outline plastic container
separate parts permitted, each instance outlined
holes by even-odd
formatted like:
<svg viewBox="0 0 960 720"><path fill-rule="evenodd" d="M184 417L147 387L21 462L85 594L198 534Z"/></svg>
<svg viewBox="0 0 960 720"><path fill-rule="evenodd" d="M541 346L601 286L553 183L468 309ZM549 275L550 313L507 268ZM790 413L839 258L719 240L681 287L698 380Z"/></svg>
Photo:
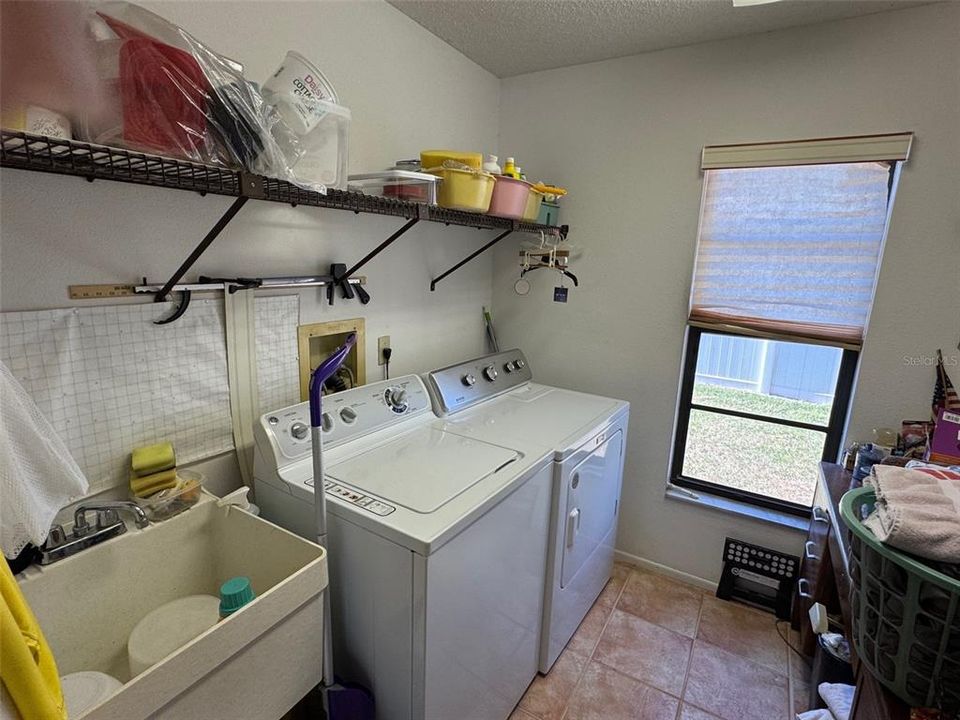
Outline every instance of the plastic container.
<svg viewBox="0 0 960 720"><path fill-rule="evenodd" d="M191 595L171 601L156 608L143 617L136 625L128 638L127 649L130 677L135 677L160 661L210 628L216 625L220 618L218 612L220 600L212 595Z"/></svg>
<svg viewBox="0 0 960 720"><path fill-rule="evenodd" d="M422 168L434 168L441 167L445 161L451 160L479 171L482 169L483 157L481 153L465 152L449 150L423 150L420 155L421 164Z"/></svg>
<svg viewBox="0 0 960 720"><path fill-rule="evenodd" d="M529 183L502 175L497 176L490 203L488 214L499 217L520 220L524 215L531 189Z"/></svg>
<svg viewBox="0 0 960 720"><path fill-rule="evenodd" d="M437 186L440 180L437 176L426 173L397 170L388 170L383 172L353 175L349 176L348 188L362 192L366 194L402 200L431 204L436 204L437 198Z"/></svg>
<svg viewBox="0 0 960 720"><path fill-rule="evenodd" d="M426 171L440 178L437 200L439 207L477 213L485 213L489 210L495 183L494 176L483 172L450 168L434 168Z"/></svg>
<svg viewBox="0 0 960 720"><path fill-rule="evenodd" d="M307 135L324 118L327 110L325 103L337 104L339 100L334 88L327 80L321 71L302 55L294 51L288 51L282 64L264 84L262 90L264 101L275 106L291 129L299 135Z"/></svg>
<svg viewBox="0 0 960 720"><path fill-rule="evenodd" d="M498 156L490 154L486 156L482 167L483 171L491 174L498 175L502 174L502 170L498 162Z"/></svg>
<svg viewBox="0 0 960 720"><path fill-rule="evenodd" d="M323 191L320 186L327 188L346 189L347 185L349 133L351 113L348 108L325 101L317 101L313 104L319 108L323 108L324 115L307 134L298 139L300 158L291 166L295 182Z"/></svg>
<svg viewBox="0 0 960 720"><path fill-rule="evenodd" d="M161 491L145 498L137 497L131 497L144 511L151 523L168 519L188 509L198 501L201 495L204 476L200 473L188 470L177 470L178 483L176 487Z"/></svg>
<svg viewBox="0 0 960 720"><path fill-rule="evenodd" d="M559 226L559 204L555 202L548 202L545 198L541 205L537 220L538 224L553 226Z"/></svg>
<svg viewBox="0 0 960 720"><path fill-rule="evenodd" d="M935 707L948 712L960 711L960 581L937 571L922 562L883 544L861 522L865 512L872 511L875 500L874 489L865 486L846 493L841 499L840 515L851 532L850 574L853 641L859 658L879 681L897 696L913 706Z"/></svg>
<svg viewBox="0 0 960 720"><path fill-rule="evenodd" d="M537 221L542 203L544 198L544 194L531 187L527 199L524 212L522 217L523 221L532 223Z"/></svg>

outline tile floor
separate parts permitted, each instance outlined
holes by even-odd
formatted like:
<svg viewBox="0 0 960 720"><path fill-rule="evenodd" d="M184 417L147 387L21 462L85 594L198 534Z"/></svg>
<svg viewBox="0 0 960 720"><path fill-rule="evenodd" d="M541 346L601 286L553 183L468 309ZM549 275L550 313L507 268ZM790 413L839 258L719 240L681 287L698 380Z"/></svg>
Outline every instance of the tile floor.
<svg viewBox="0 0 960 720"><path fill-rule="evenodd" d="M777 632L774 616L742 605L716 599L712 593L650 572L617 563L612 578L548 675L536 677L509 720L792 720L796 711L806 709L809 669L785 644ZM781 623L782 633L789 629Z"/></svg>

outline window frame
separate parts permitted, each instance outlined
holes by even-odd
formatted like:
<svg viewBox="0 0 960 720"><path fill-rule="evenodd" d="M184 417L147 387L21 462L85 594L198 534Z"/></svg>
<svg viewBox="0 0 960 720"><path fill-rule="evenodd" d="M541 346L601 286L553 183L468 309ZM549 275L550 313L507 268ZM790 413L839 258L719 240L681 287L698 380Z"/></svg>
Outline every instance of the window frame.
<svg viewBox="0 0 960 720"><path fill-rule="evenodd" d="M698 410L747 419L823 432L825 437L821 461L835 462L839 456L859 361L859 351L841 346L842 353L831 412L826 426L697 404L692 401L701 337L703 333L755 339L756 335L688 325L687 330L677 416L671 462L670 480L676 486L719 496L746 503L803 517L810 517L814 492L811 485L811 507L687 476L682 474L691 410ZM781 341L803 344L817 344L797 338L785 338Z"/></svg>

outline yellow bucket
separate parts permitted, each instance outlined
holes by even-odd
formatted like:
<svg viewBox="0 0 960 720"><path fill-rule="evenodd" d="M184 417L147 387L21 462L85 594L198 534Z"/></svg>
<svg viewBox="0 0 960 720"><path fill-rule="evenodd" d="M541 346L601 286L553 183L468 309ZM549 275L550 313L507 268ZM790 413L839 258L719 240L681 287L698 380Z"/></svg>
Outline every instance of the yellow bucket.
<svg viewBox="0 0 960 720"><path fill-rule="evenodd" d="M545 195L541 192L530 187L528 196L524 212L522 218L523 222L536 222L539 215L544 196Z"/></svg>
<svg viewBox="0 0 960 720"><path fill-rule="evenodd" d="M439 207L478 213L486 213L489 208L495 183L494 175L476 171L437 167L424 171L441 178L437 195Z"/></svg>

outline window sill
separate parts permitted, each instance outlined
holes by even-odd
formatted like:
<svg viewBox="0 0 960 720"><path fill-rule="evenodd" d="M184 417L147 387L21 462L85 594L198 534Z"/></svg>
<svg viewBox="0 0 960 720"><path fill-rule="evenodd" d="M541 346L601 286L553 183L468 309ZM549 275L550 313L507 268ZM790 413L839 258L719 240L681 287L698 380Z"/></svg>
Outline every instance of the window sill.
<svg viewBox="0 0 960 720"><path fill-rule="evenodd" d="M809 528L809 519L776 510L756 506L751 504L698 491L689 490L669 483L665 495L669 499L745 517L762 522L806 533Z"/></svg>

